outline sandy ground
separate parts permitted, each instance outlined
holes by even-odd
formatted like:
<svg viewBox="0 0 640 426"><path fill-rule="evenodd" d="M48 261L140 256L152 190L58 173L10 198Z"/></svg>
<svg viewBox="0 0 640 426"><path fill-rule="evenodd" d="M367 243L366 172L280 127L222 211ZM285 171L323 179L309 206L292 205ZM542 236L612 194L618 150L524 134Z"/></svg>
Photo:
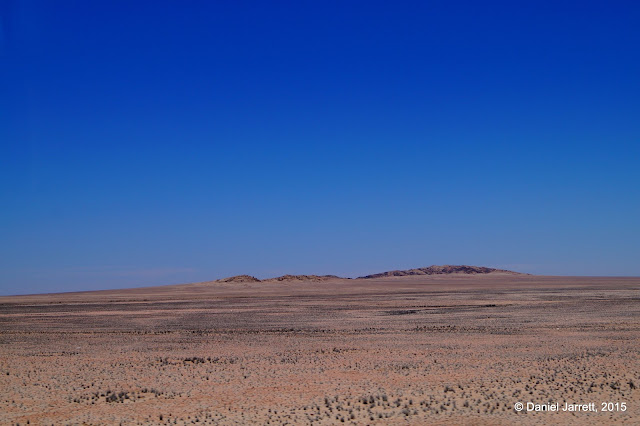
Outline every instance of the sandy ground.
<svg viewBox="0 0 640 426"><path fill-rule="evenodd" d="M539 277L492 274L484 276L431 276L321 282L228 284L206 283L141 289L0 298L0 424L194 424L198 423L231 424L577 424L640 423L640 278ZM559 412L527 412L526 403L559 404ZM565 403L593 404L596 411L564 412ZM526 405L520 413L513 408L518 401Z"/></svg>

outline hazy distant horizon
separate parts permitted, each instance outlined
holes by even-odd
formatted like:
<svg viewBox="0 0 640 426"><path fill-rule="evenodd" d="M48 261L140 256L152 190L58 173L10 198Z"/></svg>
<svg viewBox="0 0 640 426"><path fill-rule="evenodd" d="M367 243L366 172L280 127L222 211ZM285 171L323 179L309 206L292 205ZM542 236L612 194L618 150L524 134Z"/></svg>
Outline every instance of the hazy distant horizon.
<svg viewBox="0 0 640 426"><path fill-rule="evenodd" d="M9 1L0 6L1 97L0 102L0 294L55 292L196 282L235 275L330 274L349 276L442 264L490 266L543 275L640 276L640 42L640 3L552 2L525 6L512 2L413 3L403 4L356 2L271 4L262 2L146 5L123 2L78 2L67 4Z"/></svg>
<svg viewBox="0 0 640 426"><path fill-rule="evenodd" d="M341 278L349 278L353 279L361 277L365 275L395 270L412 269L415 267L407 268L395 268L371 271L353 274L337 274L333 272L317 272L317 273L305 271L291 272L291 271L276 273L256 273L254 274L243 272L225 275L203 277L204 275L198 274L193 271L196 278L184 281L174 281L150 278L136 280L131 278L125 279L114 279L109 281L104 277L98 281L94 281L94 284L85 286L81 284L71 288L67 285L60 286L63 290L54 290L50 283L47 284L47 290L43 291L25 292L12 292L11 288L1 289L0 296L22 295L52 293L58 293L82 291L89 291L110 290L158 286L183 284L212 281L237 275L250 275L262 280L275 277L289 274L294 275L336 275ZM493 265L470 265L473 266L486 266L534 275L543 276L592 277L635 277L639 275L612 274L595 274L591 275L579 274L553 274L533 273L507 266ZM153 271L141 271L137 273L153 275ZM133 275L137 272L135 271L128 271ZM424 267L432 265L424 265L416 267ZM119 273L124 275L124 270Z"/></svg>

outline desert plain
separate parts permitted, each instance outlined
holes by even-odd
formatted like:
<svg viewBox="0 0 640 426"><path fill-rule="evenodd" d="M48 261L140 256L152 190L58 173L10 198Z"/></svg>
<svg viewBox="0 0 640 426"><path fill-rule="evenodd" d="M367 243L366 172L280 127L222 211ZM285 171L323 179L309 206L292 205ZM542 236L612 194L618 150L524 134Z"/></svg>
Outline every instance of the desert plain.
<svg viewBox="0 0 640 426"><path fill-rule="evenodd" d="M259 282L213 282L122 290L0 297L0 424L410 424L640 424L640 278L550 277L495 273L480 275L453 274L449 275ZM558 404L560 411L527 412L526 403ZM593 404L598 411L562 412L565 403ZM513 407L520 401L525 407L520 413Z"/></svg>

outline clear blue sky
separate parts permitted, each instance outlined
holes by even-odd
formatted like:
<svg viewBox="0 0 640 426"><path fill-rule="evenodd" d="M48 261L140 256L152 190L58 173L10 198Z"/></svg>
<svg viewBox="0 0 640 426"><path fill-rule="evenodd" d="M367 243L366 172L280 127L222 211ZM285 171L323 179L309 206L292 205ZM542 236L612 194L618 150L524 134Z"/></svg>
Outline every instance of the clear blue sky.
<svg viewBox="0 0 640 426"><path fill-rule="evenodd" d="M469 264L503 267L531 273L573 275L640 275L640 3L635 1L463 2L315 1L268 2L6 1L0 2L0 294L111 288L207 280L243 273L264 277L288 273L355 275L435 264Z"/></svg>

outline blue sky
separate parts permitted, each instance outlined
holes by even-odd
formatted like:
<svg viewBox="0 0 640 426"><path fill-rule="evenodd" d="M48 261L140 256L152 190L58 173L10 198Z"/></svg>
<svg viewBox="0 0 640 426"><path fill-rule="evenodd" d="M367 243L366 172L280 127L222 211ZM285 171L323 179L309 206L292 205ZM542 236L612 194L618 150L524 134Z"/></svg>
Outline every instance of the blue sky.
<svg viewBox="0 0 640 426"><path fill-rule="evenodd" d="M207 280L243 273L264 277L288 273L356 275L436 264L469 264L503 267L531 273L569 275L640 275L640 5L636 2L329 2L91 2L5 1L0 8L0 294L113 288Z"/></svg>

